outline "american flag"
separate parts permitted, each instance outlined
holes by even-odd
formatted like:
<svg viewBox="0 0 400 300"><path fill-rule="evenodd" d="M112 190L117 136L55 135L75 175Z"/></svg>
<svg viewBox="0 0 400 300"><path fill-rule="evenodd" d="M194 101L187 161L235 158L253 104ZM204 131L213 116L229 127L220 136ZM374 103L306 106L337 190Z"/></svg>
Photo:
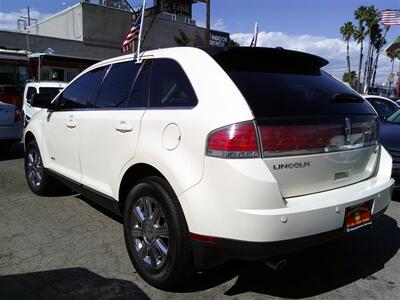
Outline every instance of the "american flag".
<svg viewBox="0 0 400 300"><path fill-rule="evenodd" d="M128 33L125 37L123 43L121 47L121 52L125 52L131 49L133 41L138 39L140 31L141 22L142 14L142 7L137 13L136 11L136 16L132 26Z"/></svg>
<svg viewBox="0 0 400 300"><path fill-rule="evenodd" d="M386 11L382 11L381 14L382 24L387 26L392 25L400 25L400 10L384 10Z"/></svg>

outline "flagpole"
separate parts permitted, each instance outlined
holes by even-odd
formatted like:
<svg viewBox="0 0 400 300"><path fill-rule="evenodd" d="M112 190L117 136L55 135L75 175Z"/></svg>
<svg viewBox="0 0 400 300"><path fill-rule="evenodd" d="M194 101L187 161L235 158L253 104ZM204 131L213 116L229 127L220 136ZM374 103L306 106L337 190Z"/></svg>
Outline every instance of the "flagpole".
<svg viewBox="0 0 400 300"><path fill-rule="evenodd" d="M258 33L258 24L256 21L255 25L254 34L254 40L255 38L254 43L254 47L257 47Z"/></svg>
<svg viewBox="0 0 400 300"><path fill-rule="evenodd" d="M135 40L132 40L131 45L132 54L135 54ZM136 17L137 17L135 13L135 11L133 11L132 18L132 25L134 22Z"/></svg>
<svg viewBox="0 0 400 300"><path fill-rule="evenodd" d="M137 54L137 61L139 61L139 59L141 48L141 43L143 27L144 16L146 5L146 0L143 0L142 13L141 19L141 23L140 28L138 41Z"/></svg>

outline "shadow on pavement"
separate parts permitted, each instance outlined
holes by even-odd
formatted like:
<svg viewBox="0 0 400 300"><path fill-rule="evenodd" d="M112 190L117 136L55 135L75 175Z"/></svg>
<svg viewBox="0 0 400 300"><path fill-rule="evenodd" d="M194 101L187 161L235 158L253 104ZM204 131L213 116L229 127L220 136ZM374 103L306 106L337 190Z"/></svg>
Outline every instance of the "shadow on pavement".
<svg viewBox="0 0 400 300"><path fill-rule="evenodd" d="M10 160L23 158L24 156L24 147L23 143L16 143L18 144L13 144L11 148L9 149L0 149L0 161Z"/></svg>
<svg viewBox="0 0 400 300"><path fill-rule="evenodd" d="M108 279L100 276L84 268L73 268L69 269L63 269L14 275L0 276L0 298L3 299L137 299L150 299L141 289L131 282L117 279Z"/></svg>
<svg viewBox="0 0 400 300"><path fill-rule="evenodd" d="M395 255L400 247L400 231L395 220L385 215L372 228L354 232L345 237L306 251L299 252L288 257L288 267L280 272L274 271L266 267L261 263L239 263L238 270L238 278L234 285L224 294L229 295L236 295L248 292L253 292L273 296L289 298L297 298L311 297L337 289L360 279L373 280L377 279L373 274L384 268L385 264Z"/></svg>

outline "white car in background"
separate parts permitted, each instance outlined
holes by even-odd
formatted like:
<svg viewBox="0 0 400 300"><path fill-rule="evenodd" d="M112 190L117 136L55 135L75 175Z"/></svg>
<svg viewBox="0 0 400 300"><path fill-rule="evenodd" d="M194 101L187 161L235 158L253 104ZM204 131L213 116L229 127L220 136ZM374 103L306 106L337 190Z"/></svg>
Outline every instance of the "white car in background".
<svg viewBox="0 0 400 300"><path fill-rule="evenodd" d="M24 126L26 126L35 113L37 113L40 109L40 108L32 106L32 99L33 95L38 94L49 94L51 101L67 84L66 82L50 81L32 81L27 83L24 90L23 99L23 105L22 109L23 119Z"/></svg>
<svg viewBox="0 0 400 300"><path fill-rule="evenodd" d="M377 112L380 119L384 119L392 114L399 109L399 104L388 98L382 96L372 95L362 95L374 108Z"/></svg>
<svg viewBox="0 0 400 300"><path fill-rule="evenodd" d="M23 134L23 130L22 119L20 111L13 105L1 102L0 103L0 152L7 152L10 148L13 143L19 142L22 138Z"/></svg>
<svg viewBox="0 0 400 300"><path fill-rule="evenodd" d="M138 273L149 283L160 288L170 288L183 283L195 269L209 268L230 259L266 261L276 269L285 263L271 258L311 246L371 224L384 212L390 203L394 182L391 178L392 158L378 141L378 120L375 110L356 92L320 69L328 63L325 59L309 54L281 49L240 47L202 49L183 47L144 52L139 63L132 54L104 61L90 67L79 75L49 104L47 96L34 95L33 103L42 108L27 126L25 133L25 173L30 190L39 195L47 195L57 188L57 179L88 198L123 215L125 239L130 258Z"/></svg>

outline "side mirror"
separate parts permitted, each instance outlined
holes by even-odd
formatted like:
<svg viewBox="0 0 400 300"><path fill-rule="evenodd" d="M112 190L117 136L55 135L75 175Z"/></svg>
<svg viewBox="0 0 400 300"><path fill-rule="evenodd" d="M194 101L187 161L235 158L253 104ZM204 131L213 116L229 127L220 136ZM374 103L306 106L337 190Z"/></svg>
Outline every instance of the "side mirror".
<svg viewBox="0 0 400 300"><path fill-rule="evenodd" d="M31 104L33 107L44 108L48 108L52 107L51 101L52 99L50 95L48 94L34 94L31 100Z"/></svg>

